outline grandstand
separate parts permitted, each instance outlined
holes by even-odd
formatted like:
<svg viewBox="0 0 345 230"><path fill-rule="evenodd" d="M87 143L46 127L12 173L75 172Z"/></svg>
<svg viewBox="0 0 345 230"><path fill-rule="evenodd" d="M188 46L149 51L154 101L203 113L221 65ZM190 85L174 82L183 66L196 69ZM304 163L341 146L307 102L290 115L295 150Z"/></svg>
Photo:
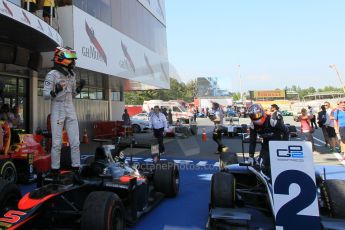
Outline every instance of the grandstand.
<svg viewBox="0 0 345 230"><path fill-rule="evenodd" d="M344 93L340 92L315 92L317 93L309 94L303 97L304 102L305 101L316 100L335 99L339 98L344 97Z"/></svg>

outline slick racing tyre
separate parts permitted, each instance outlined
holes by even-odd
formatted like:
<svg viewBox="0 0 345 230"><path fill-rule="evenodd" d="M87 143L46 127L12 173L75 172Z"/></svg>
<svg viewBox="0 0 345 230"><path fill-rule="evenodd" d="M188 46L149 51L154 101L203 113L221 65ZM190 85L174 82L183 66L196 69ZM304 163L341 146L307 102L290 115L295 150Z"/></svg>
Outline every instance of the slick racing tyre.
<svg viewBox="0 0 345 230"><path fill-rule="evenodd" d="M343 180L333 179L331 180L325 180L322 186L321 185L321 190L326 206L332 217L340 219L344 219L345 217L345 202L344 204L345 196L345 181Z"/></svg>
<svg viewBox="0 0 345 230"><path fill-rule="evenodd" d="M0 179L0 215L3 216L3 214L12 209L16 209L17 208L17 204L21 198L21 193L19 188L16 184L9 182L10 181Z"/></svg>
<svg viewBox="0 0 345 230"><path fill-rule="evenodd" d="M16 183L18 177L16 168L14 164L11 160L4 160L0 162L0 177L3 179L8 181L12 183Z"/></svg>
<svg viewBox="0 0 345 230"><path fill-rule="evenodd" d="M235 179L233 175L229 173L222 172L218 172L214 174L213 175L211 181L211 207L216 208L214 207L225 208L231 208L234 206L235 200Z"/></svg>
<svg viewBox="0 0 345 230"><path fill-rule="evenodd" d="M176 197L179 191L179 171L176 164L174 162L168 161L162 161L155 164L154 181L154 187L156 191L164 193L167 197Z"/></svg>
<svg viewBox="0 0 345 230"><path fill-rule="evenodd" d="M121 200L115 193L112 192L100 191L97 192L91 192L86 199L84 204L83 211L81 219L81 229L86 230L92 230L96 229L103 230L125 230L125 210L123 204Z"/></svg>

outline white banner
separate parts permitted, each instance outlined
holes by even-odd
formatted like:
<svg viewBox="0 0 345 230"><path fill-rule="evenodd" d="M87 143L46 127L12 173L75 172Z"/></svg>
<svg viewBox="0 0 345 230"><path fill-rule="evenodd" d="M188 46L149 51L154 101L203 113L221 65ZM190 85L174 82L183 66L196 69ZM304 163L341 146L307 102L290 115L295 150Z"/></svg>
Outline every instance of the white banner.
<svg viewBox="0 0 345 230"><path fill-rule="evenodd" d="M63 42L61 37L58 32L42 20L36 16L27 11L12 3L6 0L0 0L0 14L1 14L8 17L13 19L34 29L45 35L56 42L57 44L61 46Z"/></svg>
<svg viewBox="0 0 345 230"><path fill-rule="evenodd" d="M113 28L93 17L76 7L73 7L74 48L78 55L77 66L82 68L115 76L162 88L169 88L170 83L169 76L169 69L168 60L160 56Z"/></svg>
<svg viewBox="0 0 345 230"><path fill-rule="evenodd" d="M315 172L313 158L312 146L310 142L298 141L270 141L269 143L272 183L274 207L274 212L276 220L276 229L320 229L320 222L317 195L317 190L315 180Z"/></svg>

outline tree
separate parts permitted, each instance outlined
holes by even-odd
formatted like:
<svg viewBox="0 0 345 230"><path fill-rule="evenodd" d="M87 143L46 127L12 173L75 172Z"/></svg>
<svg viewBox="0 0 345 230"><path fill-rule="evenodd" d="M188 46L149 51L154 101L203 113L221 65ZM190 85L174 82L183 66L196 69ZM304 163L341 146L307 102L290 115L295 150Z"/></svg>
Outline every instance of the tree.
<svg viewBox="0 0 345 230"><path fill-rule="evenodd" d="M193 101L196 94L196 81L191 81L186 84L182 82L178 82L176 79L170 78L170 90L163 90L161 89L157 90L135 91L131 91L125 92L125 104L130 105L139 105L143 104L143 101L148 100L172 100L181 99L189 102Z"/></svg>
<svg viewBox="0 0 345 230"><path fill-rule="evenodd" d="M237 101L241 99L241 95L238 91L237 93L235 93L232 95L233 101Z"/></svg>

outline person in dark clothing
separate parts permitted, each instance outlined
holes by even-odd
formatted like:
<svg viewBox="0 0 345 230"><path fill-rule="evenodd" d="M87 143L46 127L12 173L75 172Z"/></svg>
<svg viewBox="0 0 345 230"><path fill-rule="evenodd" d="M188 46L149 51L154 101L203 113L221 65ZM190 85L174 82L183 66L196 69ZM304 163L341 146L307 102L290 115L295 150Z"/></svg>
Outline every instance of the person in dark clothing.
<svg viewBox="0 0 345 230"><path fill-rule="evenodd" d="M131 122L127 109L125 109L123 114L122 117L123 122L124 120L124 125L127 126L131 125Z"/></svg>
<svg viewBox="0 0 345 230"><path fill-rule="evenodd" d="M170 125L174 125L173 124L172 112L170 108L168 111L168 117L167 115L168 120L168 124Z"/></svg>
<svg viewBox="0 0 345 230"><path fill-rule="evenodd" d="M289 130L284 124L281 119L275 119L270 116L266 114L264 110L260 104L253 104L248 110L248 114L251 120L250 133L249 160L253 165L255 161L254 156L255 150L258 134L262 139L260 154L259 159L262 159L264 165L266 170L269 170L270 166L269 147L269 141L274 140L289 140Z"/></svg>
<svg viewBox="0 0 345 230"><path fill-rule="evenodd" d="M277 104L272 104L271 107L271 118L275 120L280 120L284 125L283 117L280 111L279 112L279 108Z"/></svg>
<svg viewBox="0 0 345 230"><path fill-rule="evenodd" d="M317 118L318 122L317 122L319 126L322 130L322 131L324 138L325 142L325 146L328 146L329 144L329 140L327 132L327 129L325 125L327 118L326 109L324 105L321 106L321 111L318 112L318 116Z"/></svg>
<svg viewBox="0 0 345 230"><path fill-rule="evenodd" d="M167 108L164 107L162 110L162 112L165 116L167 120L168 116Z"/></svg>

